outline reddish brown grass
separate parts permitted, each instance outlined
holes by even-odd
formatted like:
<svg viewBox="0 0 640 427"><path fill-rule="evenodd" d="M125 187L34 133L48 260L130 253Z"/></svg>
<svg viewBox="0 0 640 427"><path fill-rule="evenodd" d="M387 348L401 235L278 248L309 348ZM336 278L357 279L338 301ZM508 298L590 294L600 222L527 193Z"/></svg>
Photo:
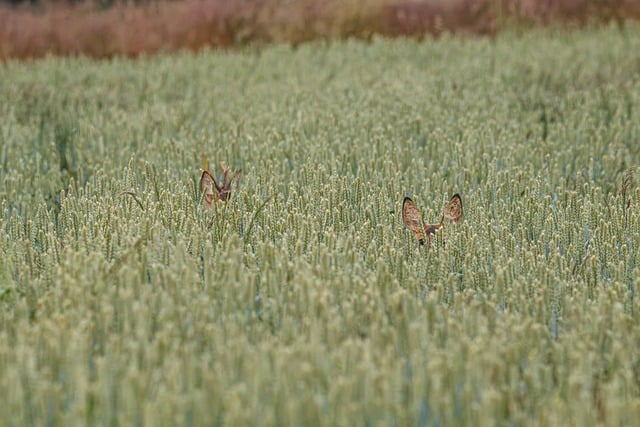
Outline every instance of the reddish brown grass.
<svg viewBox="0 0 640 427"><path fill-rule="evenodd" d="M622 26L626 19L640 20L640 2L635 0L327 0L182 0L154 2L139 6L119 4L105 10L99 10L88 2L73 6L59 2L46 3L37 8L0 6L0 58L35 58L47 55L86 55L97 58L106 58L116 55L132 56L184 49L196 50L206 46L223 48L277 42L296 44L315 39L353 37L366 39L373 35L420 37L448 32L470 34L494 34L506 25L534 26L556 24L582 25L591 23L615 21Z"/></svg>

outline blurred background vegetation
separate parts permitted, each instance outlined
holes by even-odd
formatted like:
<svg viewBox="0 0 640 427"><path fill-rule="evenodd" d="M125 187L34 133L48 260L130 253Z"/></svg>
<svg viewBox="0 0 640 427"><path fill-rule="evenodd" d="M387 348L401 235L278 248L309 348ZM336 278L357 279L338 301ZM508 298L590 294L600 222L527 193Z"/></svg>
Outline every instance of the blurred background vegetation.
<svg viewBox="0 0 640 427"><path fill-rule="evenodd" d="M373 0L237 0L124 1L104 0L86 1L6 0L0 4L0 58L33 58L48 55L85 55L97 58L117 56L131 56L188 49L197 50L207 47L225 48L250 45L259 46L269 43L288 43L294 45L312 40L354 38L369 40L375 34L393 37L400 36L421 38L449 33L472 35L493 35L505 28L524 28L544 26L578 27L613 22L623 28L626 21L640 19L640 2L636 0Z"/></svg>

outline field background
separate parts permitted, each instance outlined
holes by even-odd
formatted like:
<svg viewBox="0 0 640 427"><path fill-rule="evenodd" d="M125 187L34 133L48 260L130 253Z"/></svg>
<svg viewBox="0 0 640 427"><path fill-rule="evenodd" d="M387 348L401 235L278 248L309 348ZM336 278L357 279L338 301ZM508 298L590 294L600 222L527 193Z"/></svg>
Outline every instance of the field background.
<svg viewBox="0 0 640 427"><path fill-rule="evenodd" d="M541 27L574 28L612 23L623 28L627 21L640 21L640 1L636 0L0 0L0 60L11 58L38 58L49 55L83 55L99 58L118 56L136 56L213 47L226 49L247 46L257 48L274 42L295 45L313 40L359 39L368 40L375 36L423 38L451 34L470 36L483 35L494 36L506 28L524 29Z"/></svg>
<svg viewBox="0 0 640 427"><path fill-rule="evenodd" d="M632 170L640 161L640 26L629 24L576 31L506 31L494 38L464 39L445 35L438 40L319 41L294 48L278 44L256 51L180 53L136 60L46 59L30 63L7 61L0 69L0 418L4 425L631 425L640 418L640 307L636 295L640 274L640 192ZM463 223L446 229L446 241L421 249L401 222L401 198L411 194L429 222L438 219L448 198L458 191L466 204ZM205 212L197 187L203 152L214 168L220 160L244 172L230 202Z"/></svg>

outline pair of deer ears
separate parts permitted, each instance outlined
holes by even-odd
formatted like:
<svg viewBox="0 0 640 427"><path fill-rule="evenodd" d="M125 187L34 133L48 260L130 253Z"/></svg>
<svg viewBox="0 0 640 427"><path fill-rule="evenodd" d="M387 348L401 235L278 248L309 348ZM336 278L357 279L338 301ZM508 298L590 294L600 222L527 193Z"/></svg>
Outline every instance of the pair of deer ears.
<svg viewBox="0 0 640 427"><path fill-rule="evenodd" d="M240 175L240 171L235 172L229 180L228 173L230 172L230 168L221 163L221 165L223 172L223 181L219 184L211 173L205 169L202 173L199 184L200 189L203 194L203 203L206 208L211 208L214 200L226 202L230 197L232 184L236 178Z"/></svg>
<svg viewBox="0 0 640 427"><path fill-rule="evenodd" d="M428 235L433 233L444 225L444 218L448 219L450 222L455 224L459 222L463 215L463 203L460 195L456 192L452 197L444 209L442 218L440 224L424 224L421 212L411 198L407 197L404 198L402 211L403 221L406 227L413 232L421 243L424 243L423 233Z"/></svg>
<svg viewBox="0 0 640 427"><path fill-rule="evenodd" d="M452 223L458 223L463 215L463 206L461 196L457 193L452 196L452 197L444 209L443 216L448 219ZM411 198L405 196L403 203L403 219L406 225L410 223L422 222L422 214Z"/></svg>

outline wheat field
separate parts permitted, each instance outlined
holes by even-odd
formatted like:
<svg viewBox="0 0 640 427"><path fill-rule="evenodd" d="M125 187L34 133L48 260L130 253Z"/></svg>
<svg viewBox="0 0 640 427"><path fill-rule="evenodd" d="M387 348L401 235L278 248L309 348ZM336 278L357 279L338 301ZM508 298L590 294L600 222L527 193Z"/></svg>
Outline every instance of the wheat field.
<svg viewBox="0 0 640 427"><path fill-rule="evenodd" d="M136 425L475 426L632 425L640 418L640 306L636 294L640 279L640 192L635 168L640 162L640 26L576 30L507 32L493 39L448 37L420 41L376 38L369 43L349 40L226 52L209 51L99 62L77 57L0 65L0 425ZM464 217L423 247L401 221L403 197L412 197L427 224L437 222L454 192L464 200ZM229 199L206 208L198 185L204 156L216 178L220 161L241 172Z"/></svg>

